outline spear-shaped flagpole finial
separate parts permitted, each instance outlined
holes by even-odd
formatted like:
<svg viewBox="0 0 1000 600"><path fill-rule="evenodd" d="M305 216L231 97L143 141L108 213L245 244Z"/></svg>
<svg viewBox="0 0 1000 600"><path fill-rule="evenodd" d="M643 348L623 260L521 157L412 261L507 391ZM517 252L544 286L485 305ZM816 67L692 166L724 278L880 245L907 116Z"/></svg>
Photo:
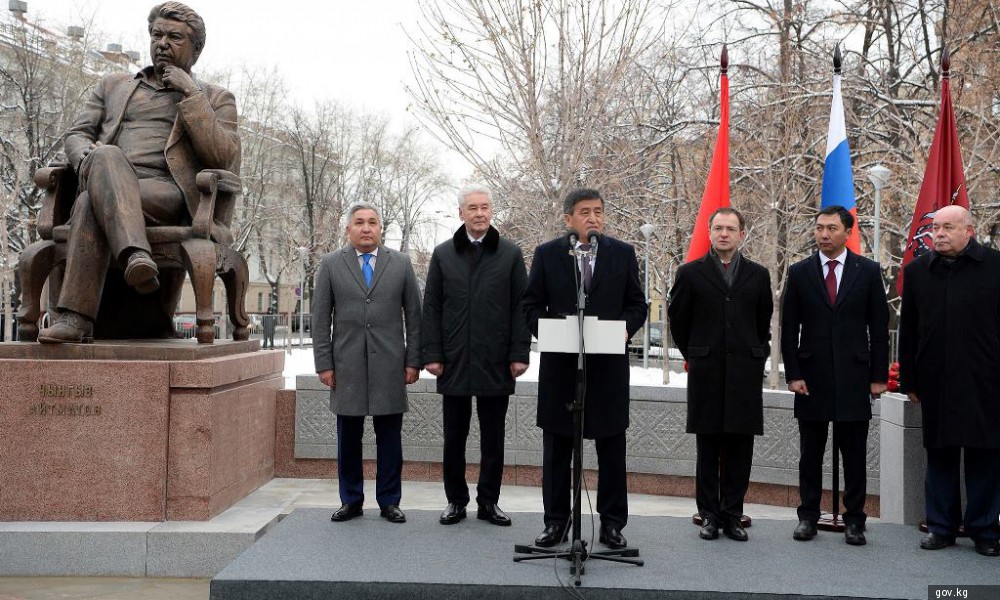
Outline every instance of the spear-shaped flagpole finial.
<svg viewBox="0 0 1000 600"><path fill-rule="evenodd" d="M950 53L947 47L948 46L944 46L942 52L941 61L942 77L945 79L950 79L950 70L951 62Z"/></svg>
<svg viewBox="0 0 1000 600"><path fill-rule="evenodd" d="M721 71L722 74L727 74L728 70L728 62L729 64L728 55L728 47L727 43L724 43L723 46L720 59Z"/></svg>
<svg viewBox="0 0 1000 600"><path fill-rule="evenodd" d="M842 73L842 54L841 54L839 42L836 42L833 58L834 73L838 75Z"/></svg>

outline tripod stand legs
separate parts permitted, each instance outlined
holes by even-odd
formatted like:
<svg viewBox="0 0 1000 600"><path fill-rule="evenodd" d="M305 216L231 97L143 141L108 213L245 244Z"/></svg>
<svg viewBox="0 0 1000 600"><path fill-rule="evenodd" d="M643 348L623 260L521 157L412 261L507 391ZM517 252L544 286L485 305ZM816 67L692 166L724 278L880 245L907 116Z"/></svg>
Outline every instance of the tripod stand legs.
<svg viewBox="0 0 1000 600"><path fill-rule="evenodd" d="M635 548L588 552L586 541L577 539L573 541L571 547L563 549L551 548L543 548L526 545L515 545L515 553L523 556L517 556L513 558L514 562L547 559L564 559L572 562L570 573L575 577L573 585L581 585L580 576L586 574L585 565L588 560L599 560L643 566L645 562L639 558L639 550Z"/></svg>

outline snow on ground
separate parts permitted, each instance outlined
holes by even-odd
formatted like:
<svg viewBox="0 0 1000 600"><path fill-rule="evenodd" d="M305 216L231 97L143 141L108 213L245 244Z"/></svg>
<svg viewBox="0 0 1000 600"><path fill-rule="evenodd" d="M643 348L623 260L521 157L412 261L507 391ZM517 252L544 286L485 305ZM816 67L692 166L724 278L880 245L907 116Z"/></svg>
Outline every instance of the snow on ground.
<svg viewBox="0 0 1000 600"><path fill-rule="evenodd" d="M308 348L292 348L290 353L286 353L284 374L285 378L285 387L289 389L295 389L295 377L299 375L314 374L315 370L312 349ZM664 387L662 369L658 367L645 368L634 366L630 368L631 385ZM531 382L538 382L539 352L532 352L528 371L517 380ZM672 371L669 376L670 380L668 387L686 387L687 374ZM425 371L421 371L420 378L434 378Z"/></svg>

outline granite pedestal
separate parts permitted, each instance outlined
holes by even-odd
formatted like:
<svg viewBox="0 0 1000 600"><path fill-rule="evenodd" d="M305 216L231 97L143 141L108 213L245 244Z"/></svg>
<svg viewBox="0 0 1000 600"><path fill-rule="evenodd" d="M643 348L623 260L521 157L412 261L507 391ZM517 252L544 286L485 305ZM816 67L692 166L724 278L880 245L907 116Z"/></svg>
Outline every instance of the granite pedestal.
<svg viewBox="0 0 1000 600"><path fill-rule="evenodd" d="M882 397L880 455L881 468L880 472L881 510L880 518L888 522L916 525L923 520L925 511L925 496L924 481L926 469L926 452L923 446L921 411L920 405L909 402L902 394L887 394Z"/></svg>
<svg viewBox="0 0 1000 600"><path fill-rule="evenodd" d="M282 387L283 352L259 350L258 342L221 342L202 346L190 339L149 342L102 342L91 345L0 344L0 432L0 455L5 463L0 473L0 521L124 521L209 520L273 477L275 392Z"/></svg>

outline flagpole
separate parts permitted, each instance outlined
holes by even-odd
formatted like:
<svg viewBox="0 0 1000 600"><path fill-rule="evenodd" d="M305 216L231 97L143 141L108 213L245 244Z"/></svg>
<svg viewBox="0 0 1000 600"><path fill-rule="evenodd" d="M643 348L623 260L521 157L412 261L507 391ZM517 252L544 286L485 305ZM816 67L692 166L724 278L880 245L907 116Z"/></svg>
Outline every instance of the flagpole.
<svg viewBox="0 0 1000 600"><path fill-rule="evenodd" d="M930 235L934 215L939 208L954 204L970 209L964 174L964 168L950 91L950 70L951 62L949 49L944 45L941 56L941 101L939 118L929 152L927 163L907 237L907 243L896 285L899 296L903 295L905 268L911 261L931 250Z"/></svg>
<svg viewBox="0 0 1000 600"><path fill-rule="evenodd" d="M839 440L835 423L831 421L830 426L831 430L832 478L832 511L829 517L824 516L820 518L817 527L823 530L839 532L844 530L844 526L840 519L840 489ZM833 56L834 78L840 77L842 70L842 57L838 42L835 46ZM855 228L859 226L856 221Z"/></svg>
<svg viewBox="0 0 1000 600"><path fill-rule="evenodd" d="M728 47L724 42L720 59L720 122L705 188L698 211L692 235L685 258L685 263L701 258L710 249L709 226L709 218L716 209L730 205L728 150L729 111L728 104Z"/></svg>

